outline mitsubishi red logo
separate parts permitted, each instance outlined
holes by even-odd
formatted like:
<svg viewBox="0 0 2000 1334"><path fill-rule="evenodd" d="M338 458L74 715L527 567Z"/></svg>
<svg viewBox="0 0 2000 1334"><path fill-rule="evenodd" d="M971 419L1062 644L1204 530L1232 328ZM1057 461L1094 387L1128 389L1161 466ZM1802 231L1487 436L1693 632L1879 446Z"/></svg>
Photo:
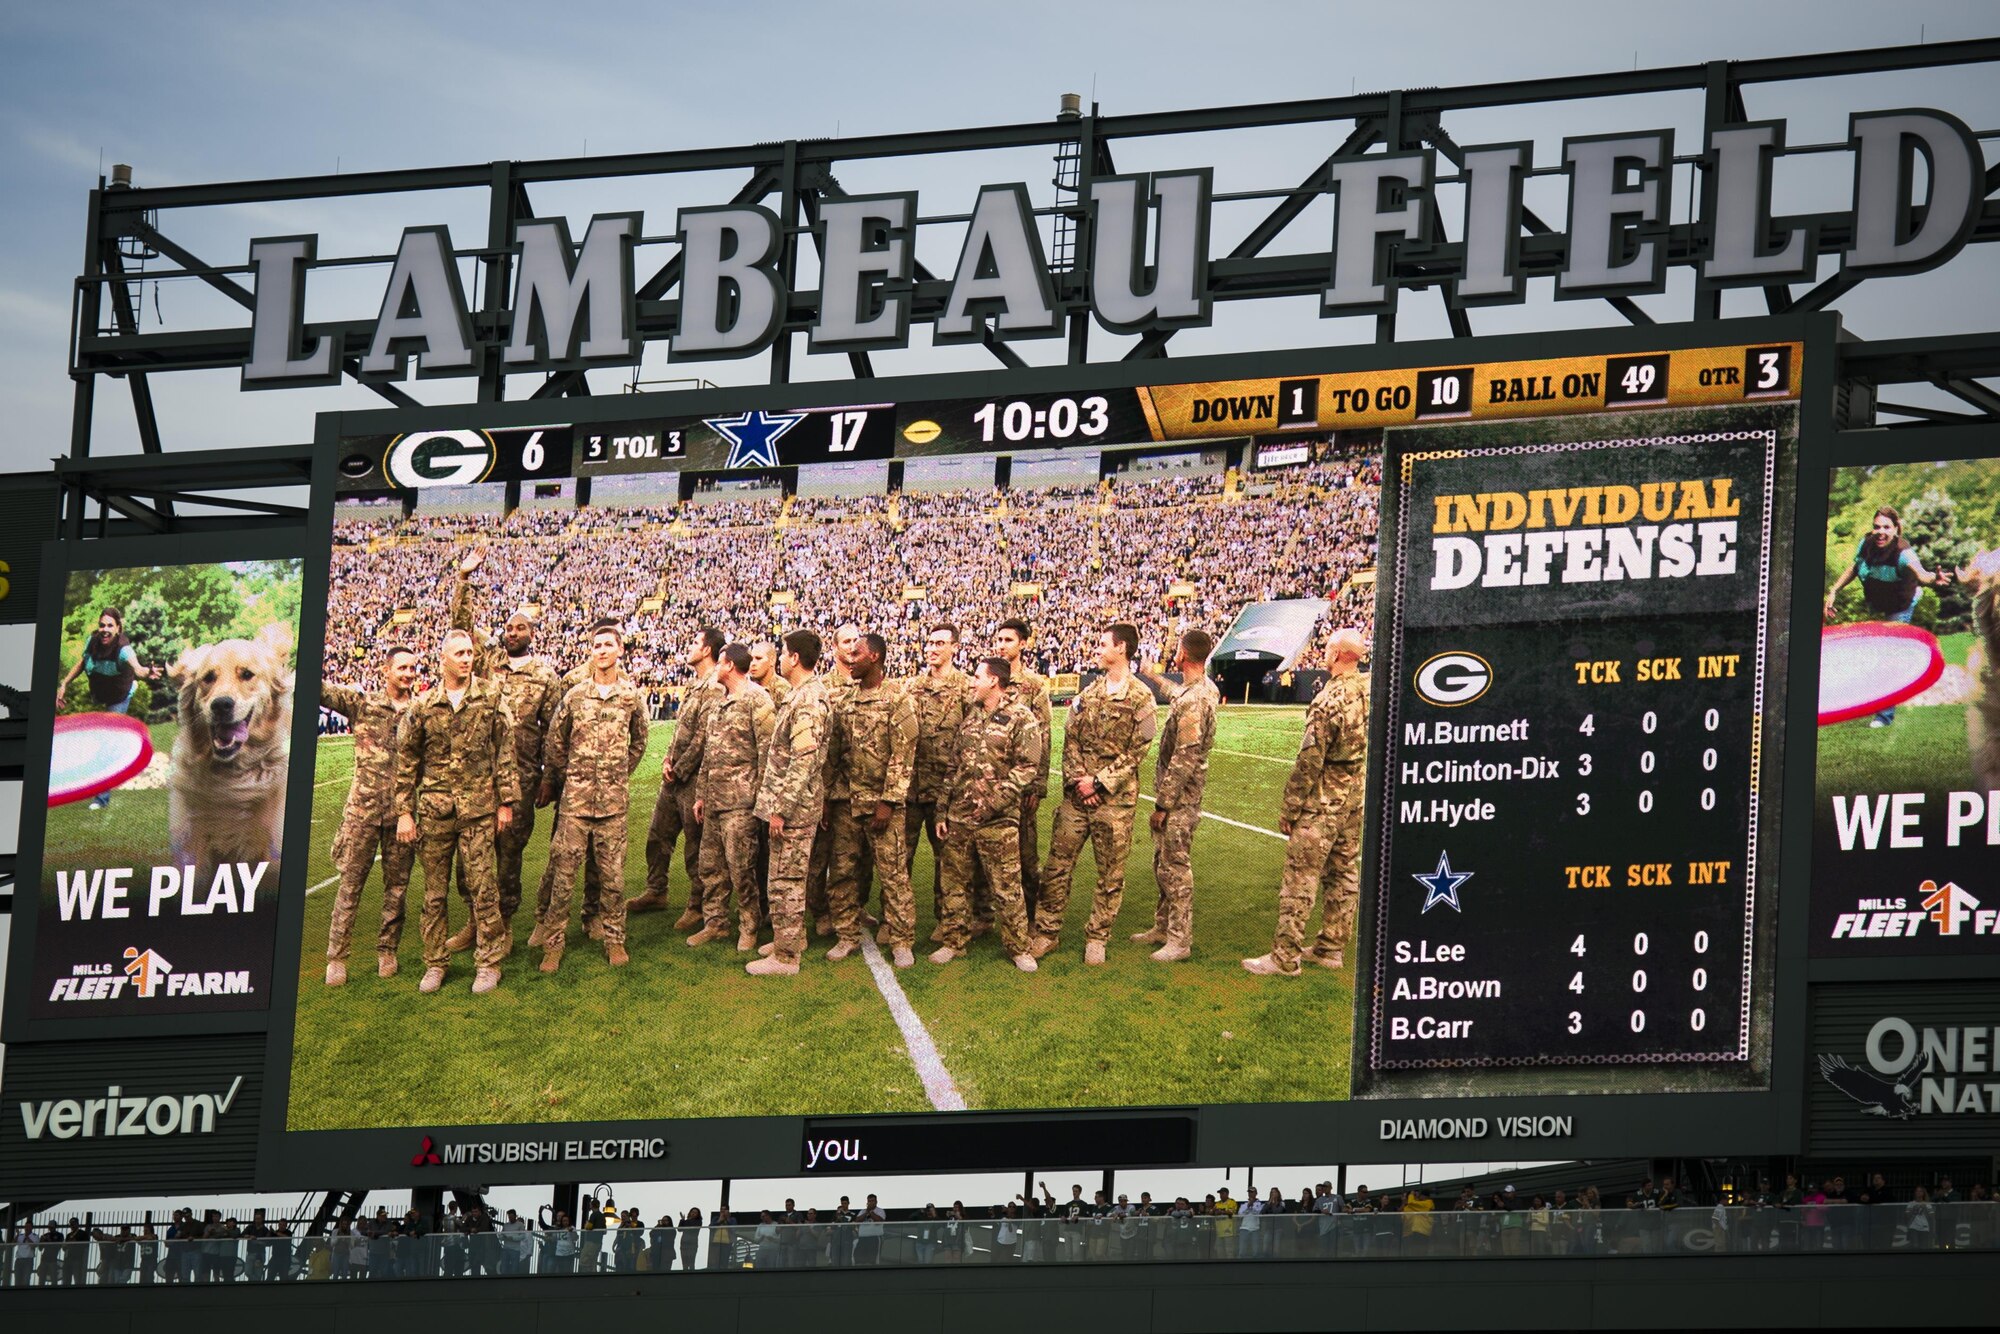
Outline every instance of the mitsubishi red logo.
<svg viewBox="0 0 2000 1334"><path fill-rule="evenodd" d="M411 1166L441 1165L442 1160L435 1150L433 1139L428 1135L424 1135L419 1150L411 1159Z"/></svg>

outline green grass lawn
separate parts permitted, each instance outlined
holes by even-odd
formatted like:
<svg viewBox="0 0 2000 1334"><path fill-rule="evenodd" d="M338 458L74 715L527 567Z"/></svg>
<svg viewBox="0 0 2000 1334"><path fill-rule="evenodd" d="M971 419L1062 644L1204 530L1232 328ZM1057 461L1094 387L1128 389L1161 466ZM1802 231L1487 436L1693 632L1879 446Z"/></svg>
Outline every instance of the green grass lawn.
<svg viewBox="0 0 2000 1334"><path fill-rule="evenodd" d="M469 956L458 956L444 992L423 997L414 886L397 978L377 979L370 944L379 902L379 872L364 893L346 987L323 986L323 954L332 885L308 896L288 1123L291 1129L713 1116L927 1111L930 1103L864 960L825 963L818 940L798 978L750 979L729 945L687 950L666 913L631 918L632 965L615 972L577 931L560 973L544 978L526 944L551 822L544 810L526 858L527 903L515 920L516 951L495 994L471 996ZM1095 870L1083 854L1062 946L1033 976L1013 970L994 935L976 942L968 957L941 968L922 959L934 920L929 849L916 856L919 962L897 976L970 1108L1007 1109L1346 1098L1352 979L1317 969L1296 980L1253 978L1238 960L1269 949L1283 841L1206 819L1195 841L1195 958L1181 965L1157 965L1124 937L1149 925L1156 896L1143 801L1128 868L1123 909L1105 968L1080 962ZM1233 708L1221 714L1205 810L1275 830L1279 794L1297 743L1303 708ZM333 874L327 853L352 766L349 742L320 743L308 885L320 886ZM671 725L658 725L636 782L626 892L637 893L644 878L642 839ZM676 855L674 899L686 889ZM454 925L464 919L454 891Z"/></svg>
<svg viewBox="0 0 2000 1334"><path fill-rule="evenodd" d="M92 810L88 802L74 802L48 810L44 838L44 850L60 850L60 859L45 854L44 894L54 895L54 868L125 866L143 868L168 859L168 794L165 786L146 790L120 789L112 791L109 807ZM170 755L179 728L176 722L148 725L156 755Z"/></svg>

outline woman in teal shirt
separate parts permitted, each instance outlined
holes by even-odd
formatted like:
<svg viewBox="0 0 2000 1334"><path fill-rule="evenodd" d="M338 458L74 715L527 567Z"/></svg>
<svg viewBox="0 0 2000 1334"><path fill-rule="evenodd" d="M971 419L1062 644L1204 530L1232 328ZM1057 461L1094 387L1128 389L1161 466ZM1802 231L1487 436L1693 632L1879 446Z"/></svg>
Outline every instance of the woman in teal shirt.
<svg viewBox="0 0 2000 1334"><path fill-rule="evenodd" d="M1853 562L1838 576L1825 601L1825 615L1831 621L1839 592L1859 578L1866 603L1874 619L1910 624L1922 586L1948 587L1952 576L1948 570L1927 571L1903 535L1899 511L1885 505L1875 512L1870 534L1858 544ZM1894 707L1879 712L1869 726L1886 727L1894 721Z"/></svg>

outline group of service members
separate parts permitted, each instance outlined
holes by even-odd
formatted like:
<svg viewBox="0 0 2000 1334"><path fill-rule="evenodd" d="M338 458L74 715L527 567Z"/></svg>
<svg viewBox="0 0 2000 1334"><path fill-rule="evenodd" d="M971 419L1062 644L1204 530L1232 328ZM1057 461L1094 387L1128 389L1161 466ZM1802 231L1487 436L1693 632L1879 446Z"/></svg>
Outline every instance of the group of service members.
<svg viewBox="0 0 2000 1334"><path fill-rule="evenodd" d="M540 806L556 808L530 945L542 949L539 971L555 974L569 945L573 882L584 871L583 928L614 968L628 964L627 914L671 910L668 875L678 842L690 885L676 928L697 948L733 938L752 976L796 975L806 952L808 918L837 962L861 950L869 926L898 968L915 963L915 904L909 876L920 839L934 851L935 964L948 964L995 928L1011 964L1028 973L1061 942L1077 859L1087 841L1097 870L1082 959L1102 965L1120 908L1146 753L1158 743L1150 817L1158 898L1151 928L1131 935L1165 964L1191 957L1193 848L1221 697L1206 672L1213 639L1197 629L1181 636L1164 727L1151 686L1135 673L1136 628L1117 622L1100 634L1097 677L1070 702L1047 859L1037 860L1038 814L1052 768L1049 684L1021 661L1031 627L1007 619L970 676L953 664L962 646L956 626L937 624L926 635L923 670L906 680L886 677L883 637L848 624L835 631L831 671L820 673L821 640L809 630L746 647L704 628L685 659L697 678L683 695L645 842L646 890L624 898L631 779L647 750L647 710L637 685L622 671L623 627L607 619L588 630L584 660L563 677L535 650L533 613L517 609L494 637L475 629L478 551L461 558L435 686L417 694L418 652L402 644L381 649L378 690L324 683L320 703L351 721L355 768L332 851L338 884L328 932L326 984L344 985L356 910L373 864L384 868L377 975L395 976L411 871L422 868L423 993L443 987L453 953L474 952L474 993L494 990L513 945L511 923L523 900L522 861ZM1357 900L1368 703L1357 669L1366 647L1358 631L1339 629L1328 640L1329 680L1311 704L1278 825L1287 842L1272 949L1242 963L1253 974L1297 976L1305 964L1341 969ZM453 869L470 915L455 934L448 921ZM880 878L880 919L866 913L870 885ZM1316 941L1303 941L1316 903L1323 908Z"/></svg>

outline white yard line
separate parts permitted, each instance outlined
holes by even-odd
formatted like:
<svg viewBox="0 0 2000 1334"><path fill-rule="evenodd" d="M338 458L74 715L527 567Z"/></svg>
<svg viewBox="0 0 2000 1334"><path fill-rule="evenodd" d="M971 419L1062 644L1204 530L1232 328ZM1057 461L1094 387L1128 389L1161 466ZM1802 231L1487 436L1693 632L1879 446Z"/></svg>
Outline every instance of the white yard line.
<svg viewBox="0 0 2000 1334"><path fill-rule="evenodd" d="M307 891L307 897L322 889L336 884L340 877L338 873L330 876L310 887ZM370 861L371 868L380 861L379 853Z"/></svg>
<svg viewBox="0 0 2000 1334"><path fill-rule="evenodd" d="M1281 764L1290 765L1295 761L1288 758L1254 753L1216 747L1211 747L1211 754L1220 754L1252 759Z"/></svg>
<svg viewBox="0 0 2000 1334"><path fill-rule="evenodd" d="M883 955L870 934L863 934L861 947L874 981L904 1039L907 1050L934 1109L942 1111L966 1110L967 1106L943 1061L930 1034L910 1004L897 979L894 967Z"/></svg>
<svg viewBox="0 0 2000 1334"><path fill-rule="evenodd" d="M1230 826L1288 842L1287 836L1274 830L1239 821L1203 810L1202 818L1215 820ZM1156 800L1152 795L1140 794L1143 800L1152 802Z"/></svg>

